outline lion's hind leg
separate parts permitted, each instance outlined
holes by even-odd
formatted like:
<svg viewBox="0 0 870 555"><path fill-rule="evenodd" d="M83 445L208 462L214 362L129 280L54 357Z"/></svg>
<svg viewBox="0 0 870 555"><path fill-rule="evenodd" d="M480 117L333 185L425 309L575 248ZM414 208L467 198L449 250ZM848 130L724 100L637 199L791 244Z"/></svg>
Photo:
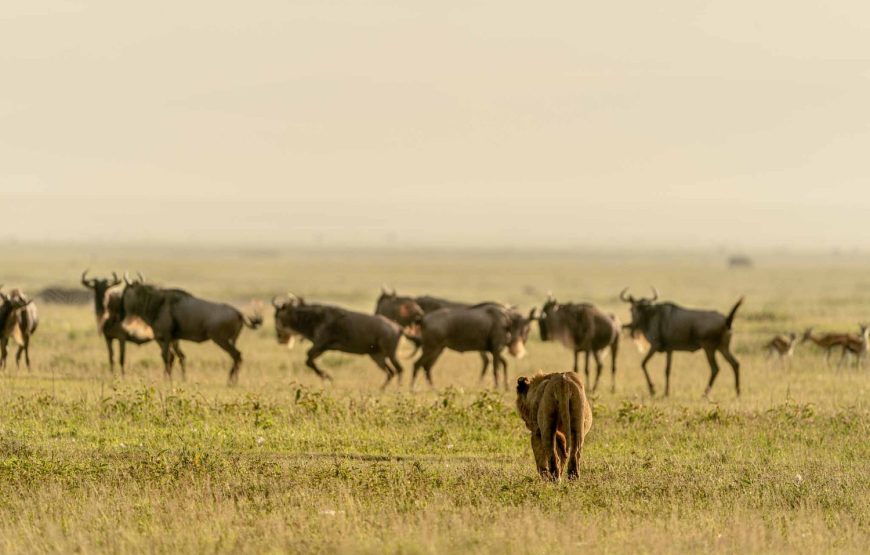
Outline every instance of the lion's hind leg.
<svg viewBox="0 0 870 555"><path fill-rule="evenodd" d="M551 468L564 468L568 462L568 448L566 436L558 430L555 435L555 447L552 460L551 458Z"/></svg>

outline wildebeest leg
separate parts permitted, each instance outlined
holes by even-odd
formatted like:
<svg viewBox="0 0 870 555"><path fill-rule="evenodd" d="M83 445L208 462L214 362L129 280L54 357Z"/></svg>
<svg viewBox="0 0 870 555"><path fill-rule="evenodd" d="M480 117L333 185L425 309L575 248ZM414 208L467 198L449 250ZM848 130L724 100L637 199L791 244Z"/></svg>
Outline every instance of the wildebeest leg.
<svg viewBox="0 0 870 555"><path fill-rule="evenodd" d="M164 367L165 377L171 381L172 376L171 375L172 354L169 348L169 342L161 342L160 345L161 351L161 355L164 363Z"/></svg>
<svg viewBox="0 0 870 555"><path fill-rule="evenodd" d="M492 352L493 365L494 387L497 391L498 385L499 367L502 365L503 359L500 357L498 352ZM505 381L506 383L506 376Z"/></svg>
<svg viewBox="0 0 870 555"><path fill-rule="evenodd" d="M370 357L382 371L384 371L387 376L385 382L381 385L381 390L385 389L393 377L393 370L387 365L385 356L381 353L371 353Z"/></svg>
<svg viewBox="0 0 870 555"><path fill-rule="evenodd" d="M589 367L589 362L590 352L588 349L585 353L585 361L584 368L585 380L584 385L588 386L590 382Z"/></svg>
<svg viewBox="0 0 870 555"><path fill-rule="evenodd" d="M592 352L596 365L596 376L595 383L592 389L593 393L596 391L600 380L603 368L603 363L601 360L599 351L596 350Z"/></svg>
<svg viewBox="0 0 870 555"><path fill-rule="evenodd" d="M579 373L579 362L578 360L580 351L576 350L574 352L574 368L573 366L574 373Z"/></svg>
<svg viewBox="0 0 870 555"><path fill-rule="evenodd" d="M114 355L112 343L113 339L107 336L103 336L106 343L107 350L110 367L110 372L114 374ZM121 367L123 372L123 361Z"/></svg>
<svg viewBox="0 0 870 555"><path fill-rule="evenodd" d="M321 345L315 344L307 351L306 365L313 370L323 380L333 381L332 377L327 372L323 371L316 365L315 361L319 356L325 352L325 349Z"/></svg>
<svg viewBox="0 0 870 555"><path fill-rule="evenodd" d="M709 366L710 364L711 374L708 385L705 391L704 396L708 396L711 390L716 377L719 371L718 364L715 357L716 349L705 348L704 350L708 360Z"/></svg>
<svg viewBox="0 0 870 555"><path fill-rule="evenodd" d="M490 363L489 358L486 353L481 351L480 354L482 361L482 368L480 376L480 380L482 382L484 378ZM494 368L496 368L495 361L494 357L493 364ZM497 375L496 380L497 382Z"/></svg>
<svg viewBox="0 0 870 555"><path fill-rule="evenodd" d="M619 339L617 334L617 337L611 345L611 372L612 380L611 393L615 393L615 377L617 370L617 357L619 349Z"/></svg>
<svg viewBox="0 0 870 555"><path fill-rule="evenodd" d="M728 346L724 346L726 347L719 349L723 356L732 368L735 376L735 382L736 392L739 397L740 393L740 364L734 355L730 352L730 348Z"/></svg>
<svg viewBox="0 0 870 555"><path fill-rule="evenodd" d="M126 341L123 339L118 339L119 349L119 359L122 377L125 375L126 346Z"/></svg>
<svg viewBox="0 0 870 555"><path fill-rule="evenodd" d="M413 389L417 373L421 367L423 368L428 382L429 382L430 386L434 387L431 377L431 369L438 358L443 351L443 347L437 348L431 351L424 346L422 355L420 357L414 364L414 368L411 379L410 388Z"/></svg>
<svg viewBox="0 0 870 555"><path fill-rule="evenodd" d="M0 340L0 369L6 366L7 351L7 347L8 339L4 338Z"/></svg>
<svg viewBox="0 0 870 555"><path fill-rule="evenodd" d="M235 385L238 381L238 375L242 361L242 356L240 351L236 348L232 339L221 339L219 340L213 340L216 344L231 356L233 362L228 379L228 385ZM167 351L169 351L170 344L167 344Z"/></svg>
<svg viewBox="0 0 870 555"><path fill-rule="evenodd" d="M669 396L670 386L669 388L672 363L672 351L667 351L666 354L665 379L666 381L665 392L665 397Z"/></svg>
<svg viewBox="0 0 870 555"><path fill-rule="evenodd" d="M830 358L833 348L834 347L829 347L826 351L825 361L826 367L830 367Z"/></svg>
<svg viewBox="0 0 870 555"><path fill-rule="evenodd" d="M438 351L434 352L430 358L425 362L423 366L425 373L426 378L431 388L435 387L433 382L431 370L443 350L444 349L439 349Z"/></svg>
<svg viewBox="0 0 870 555"><path fill-rule="evenodd" d="M507 360L499 352L498 357L501 363L503 375L503 384L505 391L509 391L508 378L508 367Z"/></svg>
<svg viewBox="0 0 870 555"><path fill-rule="evenodd" d="M23 345L19 345L16 354L16 367L18 367L20 363L20 358L23 353L25 359L26 365L28 370L30 370L29 349L29 336L23 336Z"/></svg>
<svg viewBox="0 0 870 555"><path fill-rule="evenodd" d="M29 348L29 338L28 336L25 340L24 351L25 360L28 370L30 370Z"/></svg>
<svg viewBox="0 0 870 555"><path fill-rule="evenodd" d="M179 341L173 341L171 346L173 350L179 361L180 366L182 375L182 379L186 381L186 358L185 354L181 351Z"/></svg>
<svg viewBox="0 0 870 555"><path fill-rule="evenodd" d="M655 396L655 388L651 380L647 369L647 365L649 361L656 352L654 349L650 348L649 352L645 356L641 364L648 386L651 395Z"/></svg>
<svg viewBox="0 0 870 555"><path fill-rule="evenodd" d="M394 351L388 357L390 364L391 362L393 372L395 373L397 381L397 385L401 385L401 378L404 370L397 357Z"/></svg>

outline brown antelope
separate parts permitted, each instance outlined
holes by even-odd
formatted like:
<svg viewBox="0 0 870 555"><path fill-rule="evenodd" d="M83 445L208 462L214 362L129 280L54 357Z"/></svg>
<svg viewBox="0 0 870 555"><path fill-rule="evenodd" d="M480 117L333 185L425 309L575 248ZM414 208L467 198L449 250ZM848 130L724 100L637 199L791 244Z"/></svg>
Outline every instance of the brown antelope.
<svg viewBox="0 0 870 555"><path fill-rule="evenodd" d="M815 336L812 332L812 328L808 328L804 333L800 342L801 344L809 340L821 348L825 350L825 361L826 365L830 366L830 356L833 350L838 347L844 348L844 345L850 341L851 335L839 333L829 333Z"/></svg>
<svg viewBox="0 0 870 555"><path fill-rule="evenodd" d="M798 340L798 335L792 332L785 335L778 335L771 339L764 347L768 354L768 359L776 355L783 365L790 361L794 353L794 350Z"/></svg>
<svg viewBox="0 0 870 555"><path fill-rule="evenodd" d="M870 326L863 324L859 324L860 332L859 336L850 336L848 341L843 345L841 357L837 367L841 367L846 357L849 355L855 356L855 368L863 367L863 363L868 355L868 343L870 343Z"/></svg>

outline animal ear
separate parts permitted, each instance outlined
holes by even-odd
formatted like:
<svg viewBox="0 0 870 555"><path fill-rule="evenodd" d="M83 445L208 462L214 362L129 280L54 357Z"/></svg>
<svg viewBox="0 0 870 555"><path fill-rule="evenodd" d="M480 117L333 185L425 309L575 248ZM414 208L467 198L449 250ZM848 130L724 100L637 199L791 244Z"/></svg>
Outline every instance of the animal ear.
<svg viewBox="0 0 870 555"><path fill-rule="evenodd" d="M521 395L525 394L528 390L530 383L529 377L521 377L517 379L517 393Z"/></svg>

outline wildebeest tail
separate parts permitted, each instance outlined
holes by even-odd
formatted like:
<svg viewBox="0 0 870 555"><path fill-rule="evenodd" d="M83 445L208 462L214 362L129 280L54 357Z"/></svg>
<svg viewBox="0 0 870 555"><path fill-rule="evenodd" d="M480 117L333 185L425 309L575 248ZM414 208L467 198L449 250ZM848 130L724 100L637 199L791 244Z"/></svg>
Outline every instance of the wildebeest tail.
<svg viewBox="0 0 870 555"><path fill-rule="evenodd" d="M258 329L263 324L264 320L262 314L262 308L263 306L261 301L254 299L250 303L252 314L249 316L243 313L241 314L244 325L251 329Z"/></svg>
<svg viewBox="0 0 870 555"><path fill-rule="evenodd" d="M404 330L402 330L402 336L411 341L414 345L414 351L405 358L410 358L414 357L422 346L422 339L420 336L411 334Z"/></svg>
<svg viewBox="0 0 870 555"><path fill-rule="evenodd" d="M242 320L245 326L251 329L258 329L262 325L264 320L261 315L257 314L250 316L242 315Z"/></svg>
<svg viewBox="0 0 870 555"><path fill-rule="evenodd" d="M736 303L731 310L726 318L726 326L729 330L731 328L733 320L739 307L741 306L744 301L745 297L741 297Z"/></svg>

